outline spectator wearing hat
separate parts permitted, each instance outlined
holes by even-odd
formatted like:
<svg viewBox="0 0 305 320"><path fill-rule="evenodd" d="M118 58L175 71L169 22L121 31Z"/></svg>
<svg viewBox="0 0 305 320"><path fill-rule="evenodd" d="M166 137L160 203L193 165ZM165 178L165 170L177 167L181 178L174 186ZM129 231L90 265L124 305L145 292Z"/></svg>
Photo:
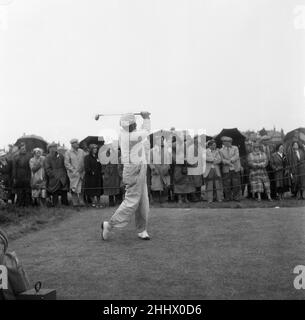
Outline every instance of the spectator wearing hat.
<svg viewBox="0 0 305 320"><path fill-rule="evenodd" d="M253 151L249 154L248 158L248 162L250 169L250 175L249 175L251 186L252 197L255 198L255 194L257 194L257 200L261 202L261 194L265 191L267 195L269 201L272 201L270 193L270 181L266 169L268 163L268 159L266 154L260 150L260 144L257 142L253 142Z"/></svg>
<svg viewBox="0 0 305 320"><path fill-rule="evenodd" d="M46 194L46 183L44 165L45 158L42 154L42 150L40 148L36 148L33 150L34 156L30 159L31 177L31 182L32 194L33 204L36 205L45 204Z"/></svg>
<svg viewBox="0 0 305 320"><path fill-rule="evenodd" d="M224 136L221 138L223 145L221 149L220 148L220 153L222 161L223 184L224 192L224 196L226 201L234 200L235 201L240 201L241 185L240 173L241 169L239 151L237 146L232 145L232 138Z"/></svg>
<svg viewBox="0 0 305 320"><path fill-rule="evenodd" d="M70 182L70 190L72 197L73 206L81 205L82 207L84 204L82 190L82 185L84 177L85 172L84 171L84 162L85 152L79 148L79 143L77 139L72 139L70 142L72 148L65 153L65 161L64 161L67 171Z"/></svg>
<svg viewBox="0 0 305 320"><path fill-rule="evenodd" d="M93 207L100 207L100 197L102 194L102 167L98 157L98 146L95 144L89 144L89 154L85 156L84 161L84 168L85 172L84 181L84 192L87 199L90 198L90 202Z"/></svg>
<svg viewBox="0 0 305 320"><path fill-rule="evenodd" d="M61 196L61 203L64 205L68 205L67 192L69 188L69 181L66 170L64 162L64 156L60 153L58 153L57 148L57 143L52 143L48 145L48 154L45 159L44 164L45 171L46 177L46 188L48 195L52 197L52 203L53 207L58 205L59 196Z"/></svg>
<svg viewBox="0 0 305 320"><path fill-rule="evenodd" d="M13 163L13 185L16 190L17 198L17 206L27 206L31 204L31 171L29 163L31 156L27 151L24 143L19 144L19 154L14 158Z"/></svg>
<svg viewBox="0 0 305 320"><path fill-rule="evenodd" d="M221 177L221 172L220 167L221 161L221 156L219 151L220 150L216 148L216 144L215 140L211 140L207 143L206 156L206 165L204 175L206 185L206 189L207 199L209 203L213 202L214 197L213 194L215 190L215 192L217 201L220 202L223 200L223 191Z"/></svg>

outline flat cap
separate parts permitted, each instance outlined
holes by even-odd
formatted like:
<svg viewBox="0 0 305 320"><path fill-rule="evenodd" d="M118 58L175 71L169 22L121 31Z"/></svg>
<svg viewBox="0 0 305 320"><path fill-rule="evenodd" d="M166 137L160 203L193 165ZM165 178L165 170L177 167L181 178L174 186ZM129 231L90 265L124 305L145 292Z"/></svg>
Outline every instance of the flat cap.
<svg viewBox="0 0 305 320"><path fill-rule="evenodd" d="M221 141L226 142L232 142L233 139L230 137L226 136L222 136L221 139Z"/></svg>
<svg viewBox="0 0 305 320"><path fill-rule="evenodd" d="M57 143L53 142L49 144L48 145L47 147L48 149L52 147L57 147L58 146Z"/></svg>
<svg viewBox="0 0 305 320"><path fill-rule="evenodd" d="M70 140L70 144L77 143L79 142L78 139L74 138Z"/></svg>

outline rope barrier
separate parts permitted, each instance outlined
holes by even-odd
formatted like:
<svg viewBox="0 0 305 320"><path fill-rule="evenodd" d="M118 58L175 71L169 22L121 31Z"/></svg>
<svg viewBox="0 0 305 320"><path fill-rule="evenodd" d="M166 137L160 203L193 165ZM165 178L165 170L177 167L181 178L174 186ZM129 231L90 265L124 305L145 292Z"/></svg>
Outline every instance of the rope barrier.
<svg viewBox="0 0 305 320"><path fill-rule="evenodd" d="M86 188L82 188L83 191L90 190L104 190L115 189L119 190L120 189L124 189L124 186L118 186L114 187L98 187ZM22 190L27 189L31 189L31 187L7 187L9 188L4 188L5 191ZM243 183L236 185L234 185L234 188L242 188L240 187L250 184L251 186L251 181L247 182L249 183ZM278 181L290 179L290 177L285 177L281 179L270 179L269 177L269 182ZM305 174L300 174L302 175L296 175L293 177L297 178L305 176ZM218 190L222 190L225 188L221 187L223 188L214 188L212 189L216 191ZM223 177L219 177L218 181L219 179L222 183L224 181ZM167 186L172 188L176 185L174 184L170 184ZM202 179L206 182L208 180L205 178ZM199 193L199 191L196 191L192 193ZM213 180L215 179L211 179L209 180ZM201 184L204 185L204 184L205 183Z"/></svg>

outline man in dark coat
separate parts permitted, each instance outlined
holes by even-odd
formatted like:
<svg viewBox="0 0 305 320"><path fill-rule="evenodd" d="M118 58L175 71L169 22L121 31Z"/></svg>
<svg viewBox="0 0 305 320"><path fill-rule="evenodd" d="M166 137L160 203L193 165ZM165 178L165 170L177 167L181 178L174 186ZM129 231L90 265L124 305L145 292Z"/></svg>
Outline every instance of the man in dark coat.
<svg viewBox="0 0 305 320"><path fill-rule="evenodd" d="M294 141L291 146L290 151L289 160L290 170L292 178L292 193L300 199L304 199L305 197L305 152L302 147L300 143L298 141Z"/></svg>
<svg viewBox="0 0 305 320"><path fill-rule="evenodd" d="M85 172L84 183L85 195L90 198L93 207L100 206L100 197L102 194L102 167L97 155L98 150L98 146L95 144L89 144L89 154L85 156L84 161L84 168Z"/></svg>
<svg viewBox="0 0 305 320"><path fill-rule="evenodd" d="M31 171L30 167L29 162L31 158L31 154L27 152L25 144L21 143L19 147L19 153L13 160L13 185L16 190L17 198L17 206L26 206L31 204Z"/></svg>
<svg viewBox="0 0 305 320"><path fill-rule="evenodd" d="M52 203L54 206L58 205L58 196L61 195L61 203L64 205L68 205L67 192L69 188L69 181L66 170L64 162L64 156L57 152L57 143L51 143L48 147L49 153L46 157L44 162L46 177L46 188L49 196L52 196Z"/></svg>

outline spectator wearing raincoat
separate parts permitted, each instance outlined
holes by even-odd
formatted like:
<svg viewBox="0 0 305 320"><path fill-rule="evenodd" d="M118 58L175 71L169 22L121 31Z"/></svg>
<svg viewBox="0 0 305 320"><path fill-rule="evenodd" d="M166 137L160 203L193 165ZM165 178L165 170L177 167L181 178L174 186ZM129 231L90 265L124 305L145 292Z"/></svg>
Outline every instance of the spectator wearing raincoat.
<svg viewBox="0 0 305 320"><path fill-rule="evenodd" d="M49 198L53 197L52 198L52 205L57 206L58 204L59 196L61 196L61 203L64 205L68 205L67 192L69 188L69 181L64 163L64 156L57 151L57 143L52 143L48 145L48 150L49 154L45 157L44 165L46 177L46 188Z"/></svg>
<svg viewBox="0 0 305 320"><path fill-rule="evenodd" d="M64 161L67 171L70 182L70 188L72 199L73 206L81 205L82 207L84 204L82 190L82 186L85 172L84 167L84 159L86 154L83 150L79 148L79 143L77 139L73 139L70 141L71 145L71 149L65 153L65 161Z"/></svg>
<svg viewBox="0 0 305 320"><path fill-rule="evenodd" d="M35 156L30 159L29 165L30 163L31 173L31 184L32 192L33 204L36 205L45 204L46 194L46 183L44 165L45 158L42 154L42 150L39 148L35 148L33 151L34 155Z"/></svg>

